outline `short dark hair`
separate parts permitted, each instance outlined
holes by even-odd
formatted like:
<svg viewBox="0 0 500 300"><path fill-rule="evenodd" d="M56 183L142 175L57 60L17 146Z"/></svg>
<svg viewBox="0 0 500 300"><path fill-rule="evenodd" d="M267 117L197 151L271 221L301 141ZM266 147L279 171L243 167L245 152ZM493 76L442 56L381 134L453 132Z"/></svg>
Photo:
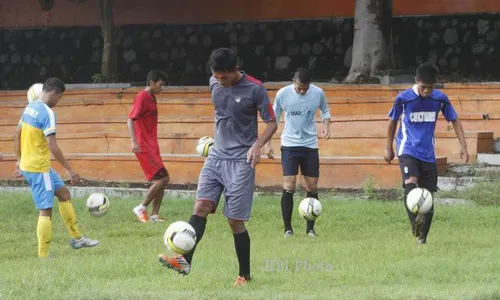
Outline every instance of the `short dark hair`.
<svg viewBox="0 0 500 300"><path fill-rule="evenodd" d="M237 56L235 52L228 48L218 48L212 52L209 61L209 65L212 71L219 72L230 72L235 71L237 64Z"/></svg>
<svg viewBox="0 0 500 300"><path fill-rule="evenodd" d="M435 65L428 63L424 63L426 64L422 64L417 68L416 73L416 79L424 83L432 84L437 82L437 79L439 71Z"/></svg>
<svg viewBox="0 0 500 300"><path fill-rule="evenodd" d="M310 84L311 80L311 77L310 72L308 69L304 68L298 68L294 75L294 79L298 80L300 83L305 84Z"/></svg>
<svg viewBox="0 0 500 300"><path fill-rule="evenodd" d="M52 77L50 78L49 78L43 83L43 87L42 88L43 92L52 92L54 91L60 94L64 93L66 88L64 82L58 78Z"/></svg>
<svg viewBox="0 0 500 300"><path fill-rule="evenodd" d="M168 79L168 76L164 71L156 69L152 69L154 70L149 71L147 75L147 85L149 85L150 81L157 82L161 80L162 81L166 84Z"/></svg>

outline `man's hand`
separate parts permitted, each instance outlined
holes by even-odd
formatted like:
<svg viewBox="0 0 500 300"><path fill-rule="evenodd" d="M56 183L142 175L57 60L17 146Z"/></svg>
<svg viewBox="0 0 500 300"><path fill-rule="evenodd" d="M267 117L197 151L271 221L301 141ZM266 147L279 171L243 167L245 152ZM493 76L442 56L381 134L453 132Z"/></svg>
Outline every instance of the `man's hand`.
<svg viewBox="0 0 500 300"><path fill-rule="evenodd" d="M263 154L266 155L267 155L268 158L273 159L274 159L274 152L272 146L271 147L270 143L268 143L262 147Z"/></svg>
<svg viewBox="0 0 500 300"><path fill-rule="evenodd" d="M461 147L459 154L460 156L461 161L465 164L469 161L469 156L468 152L467 147Z"/></svg>
<svg viewBox="0 0 500 300"><path fill-rule="evenodd" d="M132 153L139 153L140 151L140 147L135 143L133 143L132 146Z"/></svg>
<svg viewBox="0 0 500 300"><path fill-rule="evenodd" d="M22 177L22 174L20 168L20 162L18 161L17 160L15 170L13 174L14 178L18 178Z"/></svg>
<svg viewBox="0 0 500 300"><path fill-rule="evenodd" d="M325 138L323 139L328 140L330 137L330 128L327 124L323 129L321 134L322 138Z"/></svg>
<svg viewBox="0 0 500 300"><path fill-rule="evenodd" d="M261 149L258 143L258 142L259 141L255 142L249 150L247 154L247 162L251 164L252 168L256 168L254 167L260 162L261 154Z"/></svg>
<svg viewBox="0 0 500 300"><path fill-rule="evenodd" d="M79 174L73 170L71 169L72 170L68 170L68 173L71 178L71 184L77 184L79 183L81 179Z"/></svg>
<svg viewBox="0 0 500 300"><path fill-rule="evenodd" d="M391 161L394 159L395 155L392 147L386 147L384 151L384 160L389 164L391 164Z"/></svg>

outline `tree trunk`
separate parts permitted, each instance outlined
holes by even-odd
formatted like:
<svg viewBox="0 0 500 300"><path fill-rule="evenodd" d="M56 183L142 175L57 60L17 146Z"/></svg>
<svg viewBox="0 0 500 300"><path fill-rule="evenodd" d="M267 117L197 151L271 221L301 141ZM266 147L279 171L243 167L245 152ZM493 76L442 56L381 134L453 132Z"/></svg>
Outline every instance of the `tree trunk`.
<svg viewBox="0 0 500 300"><path fill-rule="evenodd" d="M393 0L356 0L354 22L354 36L351 67L345 82L355 82L359 80L371 78L376 76L378 72L385 70L393 69L395 64L394 60L392 42L392 18Z"/></svg>
<svg viewBox="0 0 500 300"><path fill-rule="evenodd" d="M103 75L106 82L117 82L117 60L115 46L115 42L113 18L113 10L112 12L113 0L97 0L97 4L99 9L101 22L101 27L103 39L103 47L101 67L101 74Z"/></svg>

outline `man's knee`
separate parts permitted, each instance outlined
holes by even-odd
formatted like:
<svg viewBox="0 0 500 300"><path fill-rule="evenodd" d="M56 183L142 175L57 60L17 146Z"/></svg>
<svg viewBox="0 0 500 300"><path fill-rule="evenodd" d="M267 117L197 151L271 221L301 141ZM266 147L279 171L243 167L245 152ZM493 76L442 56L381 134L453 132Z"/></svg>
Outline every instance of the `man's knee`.
<svg viewBox="0 0 500 300"><path fill-rule="evenodd" d="M246 229L245 225L243 220L239 220L228 218L228 222L231 229L234 234L238 234L244 232Z"/></svg>
<svg viewBox="0 0 500 300"><path fill-rule="evenodd" d="M312 177L304 176L305 188L307 192L315 193L318 189L318 178L316 177Z"/></svg>
<svg viewBox="0 0 500 300"><path fill-rule="evenodd" d="M69 190L68 188L64 186L65 187L60 188L55 191L55 195L58 199L58 200L62 202L67 201L71 199L71 195Z"/></svg>
<svg viewBox="0 0 500 300"><path fill-rule="evenodd" d="M204 200L199 200L197 201L196 201L194 209L194 214L201 217L206 218L212 212L214 207L214 203L212 201Z"/></svg>
<svg viewBox="0 0 500 300"><path fill-rule="evenodd" d="M417 187L418 182L418 178L413 176L412 176L405 180L404 186L405 192L405 198L409 193L410 191Z"/></svg>
<svg viewBox="0 0 500 300"><path fill-rule="evenodd" d="M294 192L296 188L296 176L284 176L283 189L289 191Z"/></svg>

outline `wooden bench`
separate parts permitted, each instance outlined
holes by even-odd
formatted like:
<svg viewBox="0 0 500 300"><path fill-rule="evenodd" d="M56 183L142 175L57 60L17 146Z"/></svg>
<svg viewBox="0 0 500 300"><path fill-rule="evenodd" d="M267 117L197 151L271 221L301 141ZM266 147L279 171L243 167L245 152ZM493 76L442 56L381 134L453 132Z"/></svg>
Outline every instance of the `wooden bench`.
<svg viewBox="0 0 500 300"><path fill-rule="evenodd" d="M319 188L362 188L367 180L372 180L376 188L401 188L401 176L397 159L391 164L386 164L382 157L321 157ZM145 182L144 176L138 162L133 154L114 153L104 154L73 154L69 153L65 156L84 179L95 181L112 181ZM164 161L171 175L171 184L197 184L199 173L204 161L203 157L191 155L163 155ZM261 187L282 186L282 174L280 158L272 160L263 158L261 163L257 166L256 185ZM15 164L15 156L7 155L0 162L0 179L4 180L11 179ZM439 174L443 175L446 170L447 159L443 156L437 159ZM67 175L57 162L53 162L53 166L63 178L67 180Z"/></svg>
<svg viewBox="0 0 500 300"><path fill-rule="evenodd" d="M58 143L63 152L68 153L128 153L131 148L130 135L125 131L119 132L108 132L62 133L57 135ZM325 157L332 156L367 156L382 157L386 141L385 135L380 133L354 133L334 132L329 140L319 139L319 155ZM159 142L161 153L165 154L196 155L196 141L204 135L195 133L159 133ZM475 162L479 153L492 153L493 132L472 132L466 131L466 139L471 162ZM447 157L448 161L454 163L460 161L459 157L460 143L453 132L437 132L436 137L436 155ZM0 152L13 153L13 135L0 135ZM280 151L280 131L273 138L272 145L277 156Z"/></svg>

